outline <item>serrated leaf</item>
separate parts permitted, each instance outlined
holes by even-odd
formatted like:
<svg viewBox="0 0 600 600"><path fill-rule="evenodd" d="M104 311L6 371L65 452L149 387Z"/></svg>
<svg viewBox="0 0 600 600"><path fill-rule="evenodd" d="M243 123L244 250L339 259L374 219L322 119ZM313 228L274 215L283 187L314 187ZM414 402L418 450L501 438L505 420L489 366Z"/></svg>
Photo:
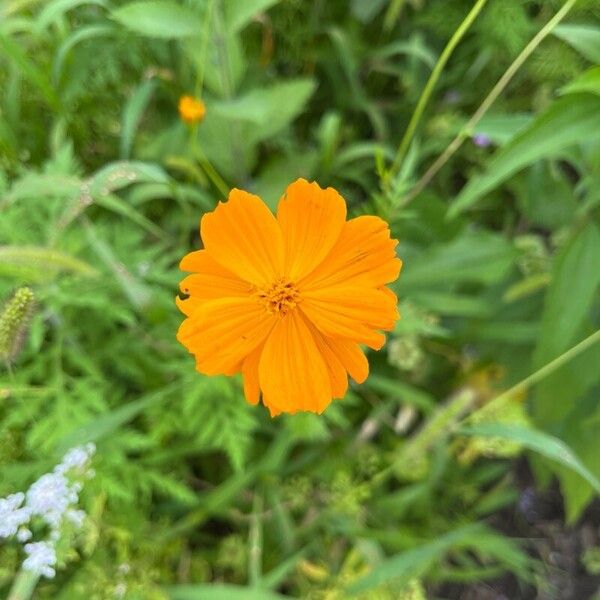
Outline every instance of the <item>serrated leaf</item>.
<svg viewBox="0 0 600 600"><path fill-rule="evenodd" d="M91 442L97 442L116 431L121 427L129 422L144 410L165 399L174 388L174 386L170 386L113 410L105 414L95 418L87 424L71 432L62 438L58 443L56 447L56 453L60 454L75 446Z"/></svg>
<svg viewBox="0 0 600 600"><path fill-rule="evenodd" d="M201 35L204 20L195 11L183 5L165 0L149 0L132 2L115 10L111 13L115 20L134 32L151 37L170 39L178 39Z"/></svg>
<svg viewBox="0 0 600 600"><path fill-rule="evenodd" d="M589 94L572 94L556 101L544 112L536 118L532 124L515 137L492 157L483 173L472 178L452 203L447 214L451 219L473 205L484 196L520 170L542 158L556 155L569 146L597 138L600 127L600 97Z"/></svg>

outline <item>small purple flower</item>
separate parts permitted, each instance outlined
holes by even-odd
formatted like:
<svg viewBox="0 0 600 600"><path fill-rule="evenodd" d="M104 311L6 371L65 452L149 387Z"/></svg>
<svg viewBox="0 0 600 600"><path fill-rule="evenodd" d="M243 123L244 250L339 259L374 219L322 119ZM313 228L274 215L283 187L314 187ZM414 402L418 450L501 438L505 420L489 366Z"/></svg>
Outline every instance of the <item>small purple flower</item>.
<svg viewBox="0 0 600 600"><path fill-rule="evenodd" d="M444 97L444 101L448 104L457 104L462 98L461 94L458 90L454 89L449 89L446 93Z"/></svg>
<svg viewBox="0 0 600 600"><path fill-rule="evenodd" d="M492 143L492 141L490 137L485 134L481 133L479 133L474 135L472 139L475 145L479 147L484 148L489 147Z"/></svg>

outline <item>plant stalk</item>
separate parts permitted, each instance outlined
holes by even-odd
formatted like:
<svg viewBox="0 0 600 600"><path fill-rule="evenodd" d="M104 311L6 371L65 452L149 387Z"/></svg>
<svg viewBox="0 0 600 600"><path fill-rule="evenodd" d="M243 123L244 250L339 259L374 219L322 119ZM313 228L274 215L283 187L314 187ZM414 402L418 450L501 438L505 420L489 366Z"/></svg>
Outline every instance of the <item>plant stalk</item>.
<svg viewBox="0 0 600 600"><path fill-rule="evenodd" d="M519 69L539 45L566 16L578 0L567 0L561 8L527 45L508 68L461 131L452 141L444 151L429 168L408 194L400 201L400 206L405 206L420 194L446 163L460 147L464 141L471 135L474 128L504 90Z"/></svg>

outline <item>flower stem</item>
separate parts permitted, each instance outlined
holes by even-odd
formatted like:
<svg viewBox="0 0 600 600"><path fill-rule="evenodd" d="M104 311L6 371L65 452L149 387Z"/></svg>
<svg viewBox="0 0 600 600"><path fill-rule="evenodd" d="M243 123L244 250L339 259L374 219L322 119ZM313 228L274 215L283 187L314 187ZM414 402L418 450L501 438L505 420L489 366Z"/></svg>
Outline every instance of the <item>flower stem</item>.
<svg viewBox="0 0 600 600"><path fill-rule="evenodd" d="M196 158L201 165L206 174L222 195L226 198L229 194L230 188L206 156L202 151L197 142L197 137L194 130L191 141L194 158Z"/></svg>
<svg viewBox="0 0 600 600"><path fill-rule="evenodd" d="M532 39L508 68L474 114L461 131L415 185L411 191L403 198L400 205L405 206L421 193L445 164L460 147L464 141L470 136L475 126L486 113L506 87L516 73L533 52L569 12L578 0L568 0L547 24Z"/></svg>
<svg viewBox="0 0 600 600"><path fill-rule="evenodd" d="M565 364L586 350L600 340L600 329L599 329L574 346L527 377L509 389L503 392L494 398L479 410L488 409L490 405L498 405L512 397L520 394L526 391L531 387L544 379Z"/></svg>
<svg viewBox="0 0 600 600"><path fill-rule="evenodd" d="M20 570L15 579L12 587L6 600L30 600L38 582L39 578L38 574L28 570L24 569Z"/></svg>
<svg viewBox="0 0 600 600"><path fill-rule="evenodd" d="M255 587L260 585L262 574L262 524L261 515L263 508L263 500L261 495L257 493L254 497L253 510L250 523L249 542L249 582L250 586Z"/></svg>
<svg viewBox="0 0 600 600"><path fill-rule="evenodd" d="M443 70L454 50L485 5L488 0L478 0L456 30L444 49L437 62L418 101L416 108L412 115L391 167L387 175L386 181L389 183L400 168L405 157L416 130L436 84Z"/></svg>
<svg viewBox="0 0 600 600"><path fill-rule="evenodd" d="M204 27L201 52L198 69L196 74L195 97L200 99L202 95L204 79L205 67L207 58L208 42L210 35L210 26L213 10L214 0L211 0L206 8Z"/></svg>

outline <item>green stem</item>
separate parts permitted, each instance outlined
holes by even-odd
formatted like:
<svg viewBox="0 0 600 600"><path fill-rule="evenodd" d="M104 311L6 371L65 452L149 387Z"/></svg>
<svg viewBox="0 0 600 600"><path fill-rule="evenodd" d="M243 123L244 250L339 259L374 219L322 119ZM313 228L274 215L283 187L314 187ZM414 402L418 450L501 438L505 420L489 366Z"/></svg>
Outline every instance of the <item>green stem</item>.
<svg viewBox="0 0 600 600"><path fill-rule="evenodd" d="M444 49L438 60L420 97L401 142L395 158L388 174L387 181L390 182L400 168L405 157L415 132L439 78L443 70L454 50L483 8L488 0L478 0L456 30Z"/></svg>
<svg viewBox="0 0 600 600"><path fill-rule="evenodd" d="M200 99L202 95L204 78L208 47L208 42L210 35L210 24L213 10L214 0L211 0L206 9L201 54L198 68L196 76L195 97Z"/></svg>
<svg viewBox="0 0 600 600"><path fill-rule="evenodd" d="M263 543L262 534L262 527L261 514L263 510L263 497L258 493L254 494L253 511L251 518L249 536L249 580L250 586L255 587L259 586L262 578L262 547Z"/></svg>
<svg viewBox="0 0 600 600"><path fill-rule="evenodd" d="M561 8L527 45L508 68L462 130L429 168L410 192L402 199L401 206L405 206L420 194L445 164L461 146L464 141L470 136L475 126L486 113L498 97L504 90L515 74L538 46L565 17L578 0L567 0Z"/></svg>
<svg viewBox="0 0 600 600"><path fill-rule="evenodd" d="M508 390L502 393L486 404L479 410L488 409L491 404L500 404L515 395L523 392L538 383L600 340L600 329L595 332ZM426 451L432 439L440 439L431 434L441 432L440 424L454 425L464 423L464 417L457 421L449 418L460 414L463 408L472 400L472 396L466 391L457 395L455 400L445 407L440 408L438 415L433 417L429 423L425 425L415 438L408 443L406 448L413 457L418 455L415 450ZM371 483L376 486L386 481L395 469L397 464L407 453L403 454L389 465L374 475L371 479ZM426 444L420 444L421 439L425 439ZM474 413L470 413L467 418L472 417Z"/></svg>
<svg viewBox="0 0 600 600"><path fill-rule="evenodd" d="M6 600L29 600L32 596L39 579L39 575L31 571L21 569L15 579L12 587Z"/></svg>
<svg viewBox="0 0 600 600"><path fill-rule="evenodd" d="M507 400L524 392L547 377L568 362L592 346L600 340L600 329L589 336L568 350L527 377L509 389L503 392L478 410L489 409L490 405L501 404Z"/></svg>
<svg viewBox="0 0 600 600"><path fill-rule="evenodd" d="M197 138L195 130L193 132L191 141L194 158L196 158L201 165L206 174L215 186L226 199L229 194L230 188L203 152L197 143Z"/></svg>
<svg viewBox="0 0 600 600"><path fill-rule="evenodd" d="M384 20L384 31L390 31L395 24L405 4L406 0L392 0L385 15Z"/></svg>

